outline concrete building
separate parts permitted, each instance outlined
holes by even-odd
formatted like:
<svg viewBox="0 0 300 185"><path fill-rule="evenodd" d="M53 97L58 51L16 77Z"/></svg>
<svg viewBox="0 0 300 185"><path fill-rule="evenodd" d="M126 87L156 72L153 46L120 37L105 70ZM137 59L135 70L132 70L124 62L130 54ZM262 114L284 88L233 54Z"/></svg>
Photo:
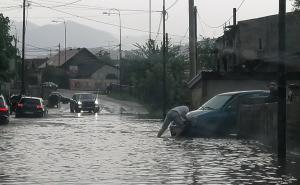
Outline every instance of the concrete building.
<svg viewBox="0 0 300 185"><path fill-rule="evenodd" d="M276 71L276 63L278 63L278 14L264 17L242 21L238 22L237 27L229 26L222 37L218 38L217 42L218 52L219 70L227 72L239 71L247 71L272 72ZM287 70L292 72L296 71L300 71L300 67L299 63L300 57L300 47L299 43L300 37L300 14L292 12L287 14L286 19L286 58Z"/></svg>
<svg viewBox="0 0 300 185"><path fill-rule="evenodd" d="M191 90L193 107L196 108L209 99L217 94L230 91L251 90L255 90L260 89L264 90L268 89L268 84L272 81L277 81L278 77L277 69L278 57L278 15L270 16L238 22L237 27L229 26L221 37L217 39L218 59L218 68L217 72L202 72L189 82L189 87ZM287 28L286 49L286 56L285 54L288 76L287 74L288 84L300 85L300 47L299 43L300 37L300 15L293 13L288 13L286 19Z"/></svg>

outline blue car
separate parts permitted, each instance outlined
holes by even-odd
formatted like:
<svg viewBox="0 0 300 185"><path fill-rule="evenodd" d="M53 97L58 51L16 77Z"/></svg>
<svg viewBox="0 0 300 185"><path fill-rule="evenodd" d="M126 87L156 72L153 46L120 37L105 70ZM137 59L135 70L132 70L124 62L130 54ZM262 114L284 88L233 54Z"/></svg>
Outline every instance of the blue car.
<svg viewBox="0 0 300 185"><path fill-rule="evenodd" d="M182 133L183 136L201 137L220 136L225 136L231 134L236 134L236 128L238 117L238 113L240 105L247 104L264 103L266 99L269 95L269 91L257 90L252 91L246 91L230 92L217 95L212 98L195 111L192 111L187 114L187 118L190 120L185 129ZM172 130L176 129L170 129L172 135Z"/></svg>

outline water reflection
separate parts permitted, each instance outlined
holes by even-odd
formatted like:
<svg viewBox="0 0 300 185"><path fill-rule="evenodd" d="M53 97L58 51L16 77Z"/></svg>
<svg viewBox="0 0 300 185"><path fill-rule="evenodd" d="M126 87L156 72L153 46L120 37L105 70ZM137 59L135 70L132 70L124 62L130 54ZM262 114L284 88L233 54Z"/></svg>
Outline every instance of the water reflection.
<svg viewBox="0 0 300 185"><path fill-rule="evenodd" d="M295 178L285 170L279 168L273 155L264 150L253 141L246 141L233 139L185 138L175 139L167 136L163 138L156 138L156 134L161 124L160 120L150 119L138 119L134 116L99 114L100 115L80 113L67 116L50 117L43 119L12 119L13 124L0 127L1 150L0 161L0 183L7 184L18 184L22 183L37 184L165 184L268 184L297 183Z"/></svg>

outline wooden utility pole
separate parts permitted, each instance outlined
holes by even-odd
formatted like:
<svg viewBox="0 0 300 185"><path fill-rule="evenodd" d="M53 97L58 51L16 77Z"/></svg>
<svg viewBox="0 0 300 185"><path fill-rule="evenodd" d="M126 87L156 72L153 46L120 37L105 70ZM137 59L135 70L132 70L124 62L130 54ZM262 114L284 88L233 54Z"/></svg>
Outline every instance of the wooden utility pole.
<svg viewBox="0 0 300 185"><path fill-rule="evenodd" d="M236 8L233 8L233 30L234 34L233 39L233 49L234 53L233 60L233 65L235 66L237 63L237 56L236 41L236 30L237 20L236 16L237 10Z"/></svg>
<svg viewBox="0 0 300 185"><path fill-rule="evenodd" d="M61 62L61 49L60 44L59 42L58 49L59 49L58 56L58 63L59 61L58 66L60 66Z"/></svg>
<svg viewBox="0 0 300 185"><path fill-rule="evenodd" d="M286 0L279 0L279 7L278 34L278 40L279 38L278 47L279 62L278 69L279 76L278 83L278 94L279 98L278 105L278 156L279 159L284 160L286 159L286 126L287 122L286 109L286 68L285 64L286 36Z"/></svg>
<svg viewBox="0 0 300 185"><path fill-rule="evenodd" d="M25 12L26 4L26 0L23 0L23 23L22 40L22 57L21 74L21 94L25 95L26 94L25 85L25 33L26 29L25 20L26 15Z"/></svg>
<svg viewBox="0 0 300 185"><path fill-rule="evenodd" d="M166 85L166 30L165 26L166 20L166 15L165 0L163 0L163 119L166 115L167 100Z"/></svg>
<svg viewBox="0 0 300 185"><path fill-rule="evenodd" d="M200 68L200 61L198 57L198 53L197 42L198 38L197 40L197 32L198 34L197 25L198 25L197 22L197 16L198 10L197 12L197 8L195 5L194 10L194 18L195 24L194 22L195 26L195 57L196 55L195 61L196 59L195 66L196 66L195 71L195 75L197 75L197 74L200 69L199 66Z"/></svg>
<svg viewBox="0 0 300 185"><path fill-rule="evenodd" d="M151 35L152 29L152 2L151 1L153 0L149 0L149 40L151 40L151 36L152 34Z"/></svg>
<svg viewBox="0 0 300 185"><path fill-rule="evenodd" d="M194 0L189 0L189 50L190 68L190 79L194 78L196 74L196 50L195 52L196 46L196 41L195 34L196 36L195 29L196 31L195 26L194 7Z"/></svg>

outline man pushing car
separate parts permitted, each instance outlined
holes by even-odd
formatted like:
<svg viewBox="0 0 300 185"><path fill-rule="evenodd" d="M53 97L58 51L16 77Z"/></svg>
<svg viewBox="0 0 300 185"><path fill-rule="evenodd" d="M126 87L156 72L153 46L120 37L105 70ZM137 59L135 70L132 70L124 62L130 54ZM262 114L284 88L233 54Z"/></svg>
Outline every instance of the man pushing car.
<svg viewBox="0 0 300 185"><path fill-rule="evenodd" d="M161 137L161 136L164 132L169 126L170 125L172 136L178 137L184 129L185 125L185 122L189 120L188 119L186 116L186 115L189 111L189 110L188 106L177 106L179 107L175 107L168 111L168 113L167 113L164 121L162 126L157 135L157 137Z"/></svg>

